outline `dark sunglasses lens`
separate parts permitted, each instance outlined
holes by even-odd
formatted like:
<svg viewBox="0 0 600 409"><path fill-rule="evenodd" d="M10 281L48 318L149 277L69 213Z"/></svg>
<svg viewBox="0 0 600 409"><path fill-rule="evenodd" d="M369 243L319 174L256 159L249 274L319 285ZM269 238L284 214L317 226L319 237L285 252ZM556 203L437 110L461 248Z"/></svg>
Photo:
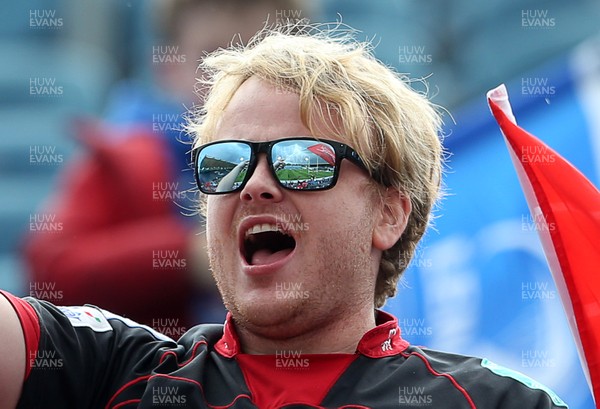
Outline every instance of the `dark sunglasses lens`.
<svg viewBox="0 0 600 409"><path fill-rule="evenodd" d="M243 143L233 142L224 142L207 146L201 149L198 155L196 172L198 176L200 191L204 193L218 193L231 192L239 188L245 178L251 154L251 149L249 145Z"/></svg>
<svg viewBox="0 0 600 409"><path fill-rule="evenodd" d="M318 190L327 188L332 184L335 172L336 157L334 148L327 143L314 140L287 140L276 143L273 147L271 153L271 159L275 173L278 179L283 186L290 189L299 190Z"/></svg>

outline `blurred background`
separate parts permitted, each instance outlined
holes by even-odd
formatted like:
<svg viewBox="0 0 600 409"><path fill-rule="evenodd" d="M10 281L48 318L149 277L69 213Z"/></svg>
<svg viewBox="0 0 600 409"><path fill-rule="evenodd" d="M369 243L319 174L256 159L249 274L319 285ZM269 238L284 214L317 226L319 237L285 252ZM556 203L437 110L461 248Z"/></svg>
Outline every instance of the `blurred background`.
<svg viewBox="0 0 600 409"><path fill-rule="evenodd" d="M434 230L429 230L402 282L397 296L384 307L398 316L406 340L434 348L485 357L534 377L557 392L573 408L594 408L560 300L546 264L536 231L540 227L530 214L502 138L486 106L485 91L506 82L517 121L568 159L598 187L600 164L600 2L593 0L536 0L474 2L463 0L379 0L373 3L356 0L257 1L253 2L182 1L176 10L168 0L25 0L4 5L0 22L0 287L21 296L32 295L58 303L92 302L137 319L176 337L196 321L220 321L223 312L203 271L201 220L189 214L191 178L186 169L188 145L179 129L185 111L199 100L192 95L195 62L206 52L227 44L238 31L244 39L257 29L268 13L270 22L296 21L329 22L340 20L358 30L357 38L374 41L377 58L412 78L427 78L430 98L449 112L445 115L445 144L450 154L445 184L449 195L440 206ZM163 315L164 305L173 305L172 311Z"/></svg>

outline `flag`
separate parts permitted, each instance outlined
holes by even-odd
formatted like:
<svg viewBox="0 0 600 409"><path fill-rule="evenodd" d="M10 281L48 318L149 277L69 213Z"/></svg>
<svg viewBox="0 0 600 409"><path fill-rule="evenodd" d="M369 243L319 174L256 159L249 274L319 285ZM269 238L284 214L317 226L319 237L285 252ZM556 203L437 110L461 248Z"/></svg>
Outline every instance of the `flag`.
<svg viewBox="0 0 600 409"><path fill-rule="evenodd" d="M567 317L590 388L596 402L600 402L600 192L585 176L557 153L535 137L516 125L508 100L506 88L502 85L488 93L488 101L493 114L503 133L538 233Z"/></svg>
<svg viewBox="0 0 600 409"><path fill-rule="evenodd" d="M332 166L336 165L335 164L335 153L331 147L321 143L310 146L306 148L323 159Z"/></svg>

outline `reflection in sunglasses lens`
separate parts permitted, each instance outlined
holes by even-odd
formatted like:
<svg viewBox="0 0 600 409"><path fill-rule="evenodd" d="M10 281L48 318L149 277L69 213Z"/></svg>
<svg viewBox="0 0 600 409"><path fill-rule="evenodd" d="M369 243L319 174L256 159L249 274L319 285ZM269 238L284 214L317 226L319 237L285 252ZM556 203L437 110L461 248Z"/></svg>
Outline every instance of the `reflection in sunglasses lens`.
<svg viewBox="0 0 600 409"><path fill-rule="evenodd" d="M230 142L225 143L210 145L202 149L198 158L198 173L200 185L200 190L205 193L228 192L237 189L243 181L246 174L251 152L250 147L244 143Z"/></svg>
<svg viewBox="0 0 600 409"><path fill-rule="evenodd" d="M273 168L278 179L283 186L295 190L317 190L329 187L332 183L335 170L335 151L331 145L321 142L313 140L289 140L277 143L272 147L271 157Z"/></svg>

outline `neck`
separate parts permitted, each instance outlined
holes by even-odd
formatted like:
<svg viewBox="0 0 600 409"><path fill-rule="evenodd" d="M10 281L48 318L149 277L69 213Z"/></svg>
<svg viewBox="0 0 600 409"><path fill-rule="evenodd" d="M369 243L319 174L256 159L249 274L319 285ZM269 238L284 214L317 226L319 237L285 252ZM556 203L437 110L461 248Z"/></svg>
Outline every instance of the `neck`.
<svg viewBox="0 0 600 409"><path fill-rule="evenodd" d="M319 321L304 316L300 316L280 326L274 326L264 330L251 330L247 326L235 325L241 343L243 352L250 354L275 354L282 351L301 351L306 354L355 353L359 342L365 333L376 326L373 304L357 309L350 314L344 313L332 314Z"/></svg>

